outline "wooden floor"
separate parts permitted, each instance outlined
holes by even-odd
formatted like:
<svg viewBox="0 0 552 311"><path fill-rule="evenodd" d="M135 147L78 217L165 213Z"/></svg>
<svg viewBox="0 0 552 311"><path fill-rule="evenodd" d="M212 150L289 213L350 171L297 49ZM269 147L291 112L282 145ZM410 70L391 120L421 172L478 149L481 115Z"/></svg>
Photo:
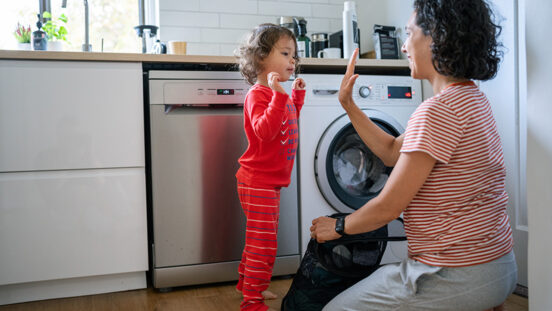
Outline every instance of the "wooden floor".
<svg viewBox="0 0 552 311"><path fill-rule="evenodd" d="M57 299L0 306L0 311L103 311L109 310L126 311L138 311L142 310L153 311L211 311L238 310L242 295L235 291L235 282L214 285L177 288L167 293L162 293L152 288L122 292L87 296L71 298ZM278 295L279 299L266 301L267 305L276 310L280 310L281 299L287 291L291 283L291 278L280 278L272 281L269 289ZM511 295L506 302L506 311L528 311L528 299L517 295Z"/></svg>

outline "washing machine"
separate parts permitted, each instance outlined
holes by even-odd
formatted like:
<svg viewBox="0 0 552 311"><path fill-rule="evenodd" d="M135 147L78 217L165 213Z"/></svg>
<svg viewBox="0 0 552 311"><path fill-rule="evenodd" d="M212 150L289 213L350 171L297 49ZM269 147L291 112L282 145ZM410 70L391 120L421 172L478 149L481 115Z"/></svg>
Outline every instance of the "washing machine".
<svg viewBox="0 0 552 311"><path fill-rule="evenodd" d="M301 253L304 254L310 238L310 228L312 220L320 216L330 215L338 212L351 213L379 194L392 171L392 167L386 167L380 159L375 156L359 137L338 100L338 93L343 75L306 74L302 76L307 83L305 104L301 112L299 124L299 145L297 162L298 168L301 229ZM403 133L410 116L422 100L422 86L420 81L407 76L361 75L356 81L353 91L354 101L372 121L389 134L397 136ZM407 257L407 248L406 241L403 237L402 241L392 241L387 243L381 262L383 264L399 261ZM388 224L389 236L404 237L404 227L400 218Z"/></svg>

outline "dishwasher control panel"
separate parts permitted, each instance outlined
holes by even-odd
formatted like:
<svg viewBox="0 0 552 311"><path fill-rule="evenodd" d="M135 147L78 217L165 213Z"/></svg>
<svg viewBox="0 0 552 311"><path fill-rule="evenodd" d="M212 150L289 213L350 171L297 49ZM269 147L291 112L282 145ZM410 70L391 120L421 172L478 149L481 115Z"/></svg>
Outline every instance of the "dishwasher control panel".
<svg viewBox="0 0 552 311"><path fill-rule="evenodd" d="M217 105L224 104L243 105L247 93L250 87L239 72L221 72L207 71L203 72L181 71L150 71L149 76L150 105L191 105L195 106L202 105ZM288 81L281 84L287 93L291 95L291 85L292 81Z"/></svg>
<svg viewBox="0 0 552 311"><path fill-rule="evenodd" d="M208 81L194 80L156 80L150 81L150 85L155 86L151 90L151 104L180 105L217 104L243 104L246 95L249 87L243 80L212 80Z"/></svg>

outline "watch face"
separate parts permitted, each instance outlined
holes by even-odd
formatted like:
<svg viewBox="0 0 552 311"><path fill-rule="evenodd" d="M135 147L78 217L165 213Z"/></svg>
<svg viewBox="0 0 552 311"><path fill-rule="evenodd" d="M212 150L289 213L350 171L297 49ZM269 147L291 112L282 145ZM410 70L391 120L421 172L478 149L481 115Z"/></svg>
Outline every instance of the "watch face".
<svg viewBox="0 0 552 311"><path fill-rule="evenodd" d="M337 217L335 230L338 234L343 235L344 235L344 221L345 217L339 217L338 219Z"/></svg>

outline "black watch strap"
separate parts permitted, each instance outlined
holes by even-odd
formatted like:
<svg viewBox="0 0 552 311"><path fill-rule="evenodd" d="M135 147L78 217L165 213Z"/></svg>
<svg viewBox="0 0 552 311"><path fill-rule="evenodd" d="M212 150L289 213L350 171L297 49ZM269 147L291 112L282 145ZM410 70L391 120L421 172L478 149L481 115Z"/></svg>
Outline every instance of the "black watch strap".
<svg viewBox="0 0 552 311"><path fill-rule="evenodd" d="M345 216L341 216L336 218L336 223L335 230L338 234L342 236L346 235L344 231L345 229Z"/></svg>

